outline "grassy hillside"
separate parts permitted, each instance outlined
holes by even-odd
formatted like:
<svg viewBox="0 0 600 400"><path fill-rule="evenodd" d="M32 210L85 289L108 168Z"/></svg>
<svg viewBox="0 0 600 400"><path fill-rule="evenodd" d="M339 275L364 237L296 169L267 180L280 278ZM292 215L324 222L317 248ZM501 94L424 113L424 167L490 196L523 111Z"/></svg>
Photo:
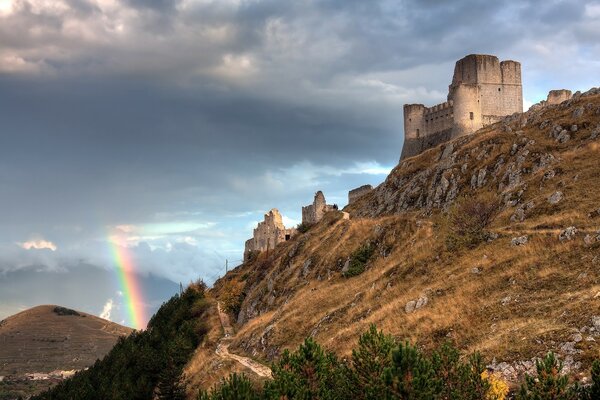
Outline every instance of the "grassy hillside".
<svg viewBox="0 0 600 400"><path fill-rule="evenodd" d="M44 305L29 309L0 321L0 374L4 379L0 386L0 396L29 395L56 383L57 379L33 382L25 380L25 375L35 373L48 373L54 371L66 371L83 369L93 364L95 360L107 354L121 336L131 333L131 329L89 314L53 305Z"/></svg>
<svg viewBox="0 0 600 400"><path fill-rule="evenodd" d="M353 216L349 222L333 212L310 230L236 268L216 283L213 292L237 320L238 331L229 350L267 361L277 360L285 349L295 349L308 336L342 357L348 357L359 336L371 323L400 340L409 340L427 351L450 339L464 354L478 350L489 360L496 359L493 368L513 382L535 369L534 361L552 349L565 364L565 372L582 379L599 353L600 327L600 96L596 90L559 105L540 108L511 118L406 160L396 167L383 184L346 210ZM489 212L489 221L477 217L484 211Z"/></svg>

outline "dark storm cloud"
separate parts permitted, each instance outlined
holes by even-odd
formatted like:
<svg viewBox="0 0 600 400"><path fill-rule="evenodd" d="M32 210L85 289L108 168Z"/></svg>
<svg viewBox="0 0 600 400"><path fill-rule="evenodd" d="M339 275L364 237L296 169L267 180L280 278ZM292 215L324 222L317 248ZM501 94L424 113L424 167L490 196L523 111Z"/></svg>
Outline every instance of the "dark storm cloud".
<svg viewBox="0 0 600 400"><path fill-rule="evenodd" d="M141 273L159 275L175 281L219 274L226 259L239 260L243 242L264 211L278 206L290 225L300 219L300 206L310 202L314 191L322 188L330 201L344 205L347 189L366 183L378 184L399 157L402 140L402 104L412 101L433 104L444 100L455 61L468 53L487 53L522 61L525 101L536 102L552 87L582 89L599 84L600 1L372 1L350 0L297 1L189 0L19 0L0 3L0 262L0 270L13 271L35 265L45 271L71 268L79 260L103 268L112 268L105 254L107 238L119 233L140 266ZM24 243L52 243L57 249L23 249Z"/></svg>

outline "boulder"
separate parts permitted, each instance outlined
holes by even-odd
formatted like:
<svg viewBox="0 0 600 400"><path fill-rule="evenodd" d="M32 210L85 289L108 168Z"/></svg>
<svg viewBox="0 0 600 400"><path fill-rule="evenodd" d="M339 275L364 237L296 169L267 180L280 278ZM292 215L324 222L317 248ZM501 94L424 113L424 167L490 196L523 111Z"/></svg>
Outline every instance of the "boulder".
<svg viewBox="0 0 600 400"><path fill-rule="evenodd" d="M516 237L511 240L511 245L514 246L520 246L525 245L528 241L528 237L527 235L523 235L523 236Z"/></svg>
<svg viewBox="0 0 600 400"><path fill-rule="evenodd" d="M572 226L566 228L560 232L559 236L559 240L562 241L573 240L575 237L578 231L576 227Z"/></svg>
<svg viewBox="0 0 600 400"><path fill-rule="evenodd" d="M425 295L421 295L418 299L407 302L405 306L405 312L407 313L411 313L427 305L429 298Z"/></svg>
<svg viewBox="0 0 600 400"><path fill-rule="evenodd" d="M562 192L561 191L557 191L548 197L548 202L553 205L558 203L563 200L564 196Z"/></svg>

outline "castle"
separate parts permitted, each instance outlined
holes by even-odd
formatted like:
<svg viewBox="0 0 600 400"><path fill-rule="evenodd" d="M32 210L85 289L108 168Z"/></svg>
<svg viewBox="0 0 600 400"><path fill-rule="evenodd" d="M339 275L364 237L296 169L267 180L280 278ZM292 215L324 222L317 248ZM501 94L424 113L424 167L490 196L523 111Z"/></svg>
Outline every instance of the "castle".
<svg viewBox="0 0 600 400"><path fill-rule="evenodd" d="M509 60L500 62L496 56L471 54L456 62L452 82L449 86L449 91L446 102L430 107L419 104L404 104L404 131L405 137L400 160L416 155L453 138L473 132L485 126L496 122L508 115L523 112L523 102L521 78L521 66L519 62Z"/></svg>
<svg viewBox="0 0 600 400"><path fill-rule="evenodd" d="M400 160L413 156L454 138L474 132L483 127L499 121L506 116L523 112L523 101L520 63L512 60L500 61L496 56L471 54L456 62L453 76L446 102L430 107L419 104L404 104L404 127L405 137ZM293 228L285 228L282 218L277 209L272 209L256 227L252 239L246 240L244 256L245 261L252 252L273 249L279 243L289 240L298 231ZM302 224L307 227L320 221L326 213L337 209L336 205L327 205L322 191L317 191L312 204L302 207ZM558 104L573 97L570 90L561 89L550 91L546 100L532 106L537 107ZM372 185L364 185L348 191L348 204L352 204L373 190ZM343 219L349 219L349 213L343 213Z"/></svg>
<svg viewBox="0 0 600 400"><path fill-rule="evenodd" d="M302 224L307 225L315 224L322 219L326 212L333 211L338 207L326 204L325 198L321 190L316 193L312 204L302 207Z"/></svg>
<svg viewBox="0 0 600 400"><path fill-rule="evenodd" d="M281 215L277 209L273 208L268 213L264 215L264 220L257 225L253 232L253 237L245 242L244 260L247 260L251 252L256 251L260 252L274 249L277 244L288 240L296 233L296 229L292 228L286 228L283 223Z"/></svg>
<svg viewBox="0 0 600 400"><path fill-rule="evenodd" d="M253 237L245 242L244 260L247 260L249 256L252 252L259 252L274 249L277 244L284 242L288 240L298 232L295 228L286 228L283 223L281 213L275 208L264 215L264 220L258 223L257 227L253 230ZM316 193L312 204L302 207L302 224L306 226L312 225L320 221L327 212L337 210L337 206L326 204L325 197L321 190Z"/></svg>

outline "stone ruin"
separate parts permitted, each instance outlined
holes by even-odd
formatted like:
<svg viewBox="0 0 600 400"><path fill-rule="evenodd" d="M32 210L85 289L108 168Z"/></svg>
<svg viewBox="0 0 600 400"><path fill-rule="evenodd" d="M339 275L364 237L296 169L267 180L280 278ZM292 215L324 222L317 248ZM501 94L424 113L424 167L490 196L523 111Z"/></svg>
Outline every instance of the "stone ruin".
<svg viewBox="0 0 600 400"><path fill-rule="evenodd" d="M547 100L537 103L536 106L556 105L561 103L572 98L573 96L571 91L566 89L560 89L556 90L552 90L548 93Z"/></svg>
<svg viewBox="0 0 600 400"><path fill-rule="evenodd" d="M261 252L274 249L277 244L290 240L298 231L294 228L286 228L283 223L281 213L275 208L264 215L264 220L257 225L253 232L253 237L245 242L244 261L247 261L252 252ZM320 221L326 213L337 209L336 205L327 205L322 191L318 191L315 195L313 204L302 207L302 224L311 225ZM349 219L349 214L344 213L343 219Z"/></svg>
<svg viewBox="0 0 600 400"><path fill-rule="evenodd" d="M374 189L371 185L364 185L357 188L353 189L348 192L348 205L354 203L357 199L370 192Z"/></svg>
<svg viewBox="0 0 600 400"><path fill-rule="evenodd" d="M283 223L281 213L275 208L264 215L264 220L257 225L253 232L253 237L245 242L244 260L247 260L252 252L260 252L274 249L277 244L289 240L296 232L296 228L286 228Z"/></svg>
<svg viewBox="0 0 600 400"><path fill-rule="evenodd" d="M315 193L313 204L302 207L302 224L309 225L314 224L320 221L327 212L337 209L336 205L330 205L326 204L325 198L321 190Z"/></svg>
<svg viewBox="0 0 600 400"><path fill-rule="evenodd" d="M496 56L471 54L456 62L452 82L449 86L449 91L446 102L428 108L421 104L404 104L404 143L400 160L419 154L424 151L456 137L471 133L485 126L492 124L509 115L523 112L523 102L521 78L521 66L519 62L509 60L500 62Z"/></svg>

